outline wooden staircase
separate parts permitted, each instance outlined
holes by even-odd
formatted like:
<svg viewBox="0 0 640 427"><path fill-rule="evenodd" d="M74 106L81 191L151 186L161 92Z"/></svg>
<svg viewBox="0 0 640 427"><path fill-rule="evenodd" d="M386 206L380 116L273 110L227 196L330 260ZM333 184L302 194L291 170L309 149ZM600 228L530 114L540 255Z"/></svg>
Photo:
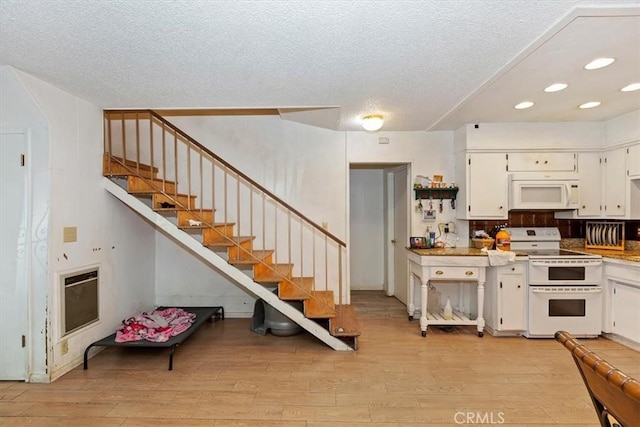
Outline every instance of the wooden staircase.
<svg viewBox="0 0 640 427"><path fill-rule="evenodd" d="M268 249L254 249L255 236L241 236L235 234L236 224L232 222L215 222L215 210L197 208L197 195L177 193L177 183L163 179L158 176L158 168L105 153L103 160L103 175L112 180L117 180L127 193L141 200L145 200L150 209L165 216L175 216L175 227L190 235L200 234L202 246L223 257L229 265L246 272L252 280L266 288L275 288L277 297L280 301L301 301L303 305L303 314L306 319L312 319L327 329L330 334L344 342L352 349L357 349L357 339L360 333L357 317L352 305L334 304L334 291L328 290L316 290L314 286L314 277L297 277L293 275L294 265L274 262L276 251Z"/></svg>

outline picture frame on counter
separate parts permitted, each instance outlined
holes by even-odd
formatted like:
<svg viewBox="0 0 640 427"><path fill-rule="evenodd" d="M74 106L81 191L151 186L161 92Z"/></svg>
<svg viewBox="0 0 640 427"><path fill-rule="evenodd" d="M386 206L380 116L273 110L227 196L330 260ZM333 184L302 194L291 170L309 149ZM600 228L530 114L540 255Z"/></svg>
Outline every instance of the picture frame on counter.
<svg viewBox="0 0 640 427"><path fill-rule="evenodd" d="M410 237L410 248L413 249L423 249L427 248L427 241L426 237L412 237L414 236Z"/></svg>

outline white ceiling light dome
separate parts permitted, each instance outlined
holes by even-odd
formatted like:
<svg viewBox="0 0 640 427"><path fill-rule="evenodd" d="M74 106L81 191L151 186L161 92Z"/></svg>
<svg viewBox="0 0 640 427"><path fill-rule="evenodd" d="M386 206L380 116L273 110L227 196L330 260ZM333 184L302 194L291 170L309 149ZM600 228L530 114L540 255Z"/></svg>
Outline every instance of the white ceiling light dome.
<svg viewBox="0 0 640 427"><path fill-rule="evenodd" d="M364 130L373 132L381 129L384 123L384 119L382 115L378 114L372 114L362 117L362 126Z"/></svg>

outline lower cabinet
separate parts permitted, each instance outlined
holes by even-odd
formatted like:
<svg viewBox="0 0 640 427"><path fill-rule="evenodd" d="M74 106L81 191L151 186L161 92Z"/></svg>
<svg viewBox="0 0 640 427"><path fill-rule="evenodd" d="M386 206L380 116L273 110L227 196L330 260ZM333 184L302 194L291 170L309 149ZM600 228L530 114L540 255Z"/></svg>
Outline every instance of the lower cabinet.
<svg viewBox="0 0 640 427"><path fill-rule="evenodd" d="M527 261L516 261L516 263L503 266L490 267L487 271L487 280L485 286L485 301L484 312L487 330L493 335L519 335L526 330L526 306L527 298L526 273Z"/></svg>
<svg viewBox="0 0 640 427"><path fill-rule="evenodd" d="M605 261L605 265L603 325L603 332L613 334L612 338L621 338L640 345L640 267L638 263Z"/></svg>

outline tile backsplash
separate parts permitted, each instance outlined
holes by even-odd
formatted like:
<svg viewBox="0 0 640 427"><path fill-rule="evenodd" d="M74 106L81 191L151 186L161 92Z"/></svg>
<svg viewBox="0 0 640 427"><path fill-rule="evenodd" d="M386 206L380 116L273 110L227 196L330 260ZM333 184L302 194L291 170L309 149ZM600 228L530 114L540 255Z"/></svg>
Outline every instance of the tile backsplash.
<svg viewBox="0 0 640 427"><path fill-rule="evenodd" d="M556 219L553 212L537 211L517 211L513 212L509 212L508 220L473 220L469 221L469 231L484 230L492 235L495 227L503 225L506 223L508 227L558 227L563 238L585 238L585 233L587 220L577 219ZM625 224L625 236L626 240L640 240L640 221L636 220L623 221ZM604 220L613 222L615 220Z"/></svg>

